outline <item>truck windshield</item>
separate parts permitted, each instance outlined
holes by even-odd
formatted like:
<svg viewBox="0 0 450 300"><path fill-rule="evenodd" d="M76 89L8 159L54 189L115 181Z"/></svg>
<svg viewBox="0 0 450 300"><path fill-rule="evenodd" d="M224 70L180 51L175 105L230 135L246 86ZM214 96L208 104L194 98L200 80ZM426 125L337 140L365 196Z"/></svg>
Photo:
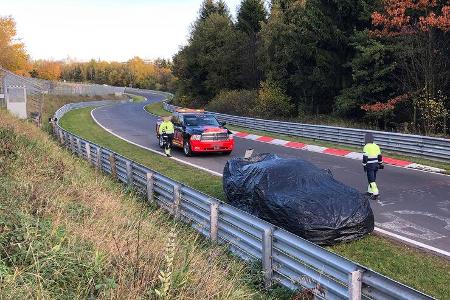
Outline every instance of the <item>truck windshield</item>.
<svg viewBox="0 0 450 300"><path fill-rule="evenodd" d="M186 126L220 126L220 125L217 120L213 116L209 115L187 115L185 116L184 117L184 122Z"/></svg>

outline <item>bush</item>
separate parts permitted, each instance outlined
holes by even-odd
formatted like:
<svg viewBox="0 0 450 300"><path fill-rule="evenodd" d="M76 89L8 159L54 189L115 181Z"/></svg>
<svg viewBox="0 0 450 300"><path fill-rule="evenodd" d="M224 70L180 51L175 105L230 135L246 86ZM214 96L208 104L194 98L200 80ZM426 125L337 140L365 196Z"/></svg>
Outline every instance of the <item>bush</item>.
<svg viewBox="0 0 450 300"><path fill-rule="evenodd" d="M255 110L257 117L268 118L283 117L285 118L291 116L293 110L293 106L291 103L291 98L285 94L283 90L276 82L268 80L261 82L261 86L258 93L258 101Z"/></svg>
<svg viewBox="0 0 450 300"><path fill-rule="evenodd" d="M214 98L210 101L206 108L211 111L230 114L234 115L249 116L253 116L255 107L258 101L258 92L255 90L231 90L227 91L222 91Z"/></svg>

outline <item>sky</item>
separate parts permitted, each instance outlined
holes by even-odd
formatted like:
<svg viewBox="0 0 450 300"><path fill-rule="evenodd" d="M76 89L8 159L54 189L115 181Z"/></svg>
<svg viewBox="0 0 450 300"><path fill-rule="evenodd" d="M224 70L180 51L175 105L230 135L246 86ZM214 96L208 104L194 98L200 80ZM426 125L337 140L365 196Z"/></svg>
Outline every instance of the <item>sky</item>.
<svg viewBox="0 0 450 300"><path fill-rule="evenodd" d="M100 59L110 61L125 61L135 56L147 59L164 58L170 58L178 51L181 46L186 44L190 28L197 16L202 0L82 0L75 1L60 0L0 0L0 16L11 15L16 21L18 36L25 45L32 59L48 59L59 60L69 58L81 61L86 61L92 59ZM231 12L234 16L241 0L225 0Z"/></svg>

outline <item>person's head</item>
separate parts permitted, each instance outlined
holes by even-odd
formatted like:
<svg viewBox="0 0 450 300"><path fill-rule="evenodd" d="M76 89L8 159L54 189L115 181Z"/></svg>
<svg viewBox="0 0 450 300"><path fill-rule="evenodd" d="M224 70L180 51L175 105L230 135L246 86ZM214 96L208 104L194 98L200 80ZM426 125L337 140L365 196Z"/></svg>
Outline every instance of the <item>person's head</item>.
<svg viewBox="0 0 450 300"><path fill-rule="evenodd" d="M163 121L168 122L166 121L171 121L171 116L165 116L161 119L163 119Z"/></svg>
<svg viewBox="0 0 450 300"><path fill-rule="evenodd" d="M369 132L365 134L365 141L366 145L368 143L373 143L374 141L374 137L372 133Z"/></svg>

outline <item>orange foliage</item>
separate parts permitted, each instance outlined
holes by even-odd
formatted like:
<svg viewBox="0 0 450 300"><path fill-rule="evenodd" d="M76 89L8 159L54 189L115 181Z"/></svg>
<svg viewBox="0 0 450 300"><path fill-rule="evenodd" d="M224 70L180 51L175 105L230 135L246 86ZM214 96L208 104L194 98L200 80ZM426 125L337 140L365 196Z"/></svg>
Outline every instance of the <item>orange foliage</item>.
<svg viewBox="0 0 450 300"><path fill-rule="evenodd" d="M394 36L414 34L420 31L427 32L432 29L438 29L446 32L450 30L450 0L444 5L438 5L437 0L384 0L384 12L374 12L372 15L372 24L380 29L373 30L372 33L377 36Z"/></svg>
<svg viewBox="0 0 450 300"><path fill-rule="evenodd" d="M61 69L62 62L43 60L41 60L34 63L34 70L36 73L37 77L42 79L49 80L59 80L61 76Z"/></svg>
<svg viewBox="0 0 450 300"><path fill-rule="evenodd" d="M366 104L361 106L361 109L365 111L374 113L379 112L385 112L392 111L395 107L395 105L408 99L408 94L404 94L396 97L389 100L385 103L377 102L374 104Z"/></svg>

